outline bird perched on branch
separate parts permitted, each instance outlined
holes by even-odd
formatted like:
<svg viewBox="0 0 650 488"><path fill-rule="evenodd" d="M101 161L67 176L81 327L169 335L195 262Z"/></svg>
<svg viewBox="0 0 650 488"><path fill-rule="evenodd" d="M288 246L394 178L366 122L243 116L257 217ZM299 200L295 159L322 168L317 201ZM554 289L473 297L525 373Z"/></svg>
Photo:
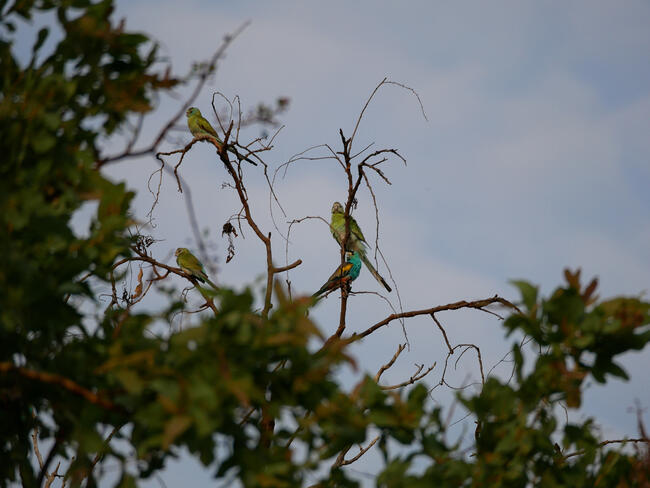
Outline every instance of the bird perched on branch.
<svg viewBox="0 0 650 488"><path fill-rule="evenodd" d="M188 127L195 138L205 140L210 140L217 148L220 153L223 149L223 142L219 137L217 133L210 123L203 117L199 109L195 107L190 107L186 112ZM228 146L227 150L231 152L240 159L242 159L256 166L258 164L247 157L241 156L234 146Z"/></svg>
<svg viewBox="0 0 650 488"><path fill-rule="evenodd" d="M176 260L177 264L183 271L192 276L197 280L202 283L206 282L216 290L219 288L212 282L210 280L205 272L202 263L186 248L177 248L175 252Z"/></svg>
<svg viewBox="0 0 650 488"><path fill-rule="evenodd" d="M350 283L356 279L359 276L361 268L361 259L358 252L350 253L349 251L346 255L346 262L338 267L323 286L311 297L316 298L328 291L338 288L341 284Z"/></svg>
<svg viewBox="0 0 650 488"><path fill-rule="evenodd" d="M355 219L349 215L349 233L346 250L358 252L360 258L373 276L389 293L393 290L391 288L374 267L366 255L367 248L367 243ZM340 202L334 202L332 207L330 227L335 240L341 245L345 235L345 223L344 208Z"/></svg>

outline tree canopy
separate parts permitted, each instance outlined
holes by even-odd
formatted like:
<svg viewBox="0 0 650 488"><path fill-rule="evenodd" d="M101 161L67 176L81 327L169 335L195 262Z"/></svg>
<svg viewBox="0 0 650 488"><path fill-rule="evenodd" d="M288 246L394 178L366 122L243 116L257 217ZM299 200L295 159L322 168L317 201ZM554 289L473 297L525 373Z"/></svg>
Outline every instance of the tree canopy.
<svg viewBox="0 0 650 488"><path fill-rule="evenodd" d="M211 59L196 64L187 76L172 75L146 34L129 32L112 18L112 0L33 1L2 2L0 127L3 158L0 162L0 254L4 257L0 272L0 486L18 481L24 486L97 486L104 475L103 465L119 465L118 486L131 486L161 470L183 446L221 480L237 480L245 486L359 486L346 468L371 449L380 451L383 464L376 474L377 486L649 486L650 458L642 422L637 438L602 439L593 419L567 422L561 410L580 408L586 380L606 383L611 377L628 378L618 361L625 352L643 349L650 339L650 303L638 297L597 298L597 280L582 284L579 272L565 271L565 282L545 298L531 282L515 281L522 298L516 305L500 297L438 305L422 310L396 312L356 333L346 331L346 302L355 296L342 285L339 328L328 338L309 317L312 298L296 296L277 279L280 272L299 267L300 261L277 267L268 231L258 226L248 199L242 161L252 157L266 175L265 155L273 148L267 141L239 142L241 124L268 124L288 106L285 98L260 106L246 117L226 120L214 162L226 173L241 202L242 212L223 229L230 237L243 224L265 245L267 269L263 297L220 283L217 290L202 286L193 275L155 255L155 239L131 213L132 193L124 182L112 182L101 169L115 161L147 154L184 189L177 168L202 138L163 154L159 148L174 126L184 124L185 114L235 35L227 37ZM503 325L513 337L526 337L526 346L512 339L513 374L510 381L483 374L479 393L458 393L458 400L475 422L475 441L471 446L447 439L448 425L443 407L434 405L422 371L398 385L383 385L380 378L404 350L402 346L375 375L368 373L351 389L343 388L335 373L344 365L357 366L348 348L396 320L427 314L438 324L435 313L466 308L492 312L497 307L506 312ZM347 201L343 204L346 228L340 247L342 264L358 188L370 178L388 179L380 164L388 158L401 158L398 149L387 148L360 155L350 151L357 129L349 136L340 131L340 148L332 150L347 179ZM63 34L48 52L41 54L53 30L46 27L37 32L30 60L17 59L14 50L16 22L45 12L54 13ZM181 87L192 89L172 119L161 125L154 139L140 146L139 125L163 92ZM104 154L99 141L120 131L131 134L122 153ZM87 236L75 232L72 219L83 207L93 214ZM138 305L152 288L165 297L165 306L154 312ZM183 298L197 287L202 303L198 309ZM189 289L182 292L168 283L172 274L185 280ZM117 290L130 272L136 277L133 287L119 295ZM193 317L182 329L171 326L180 313ZM448 358L474 346L448 344ZM103 288L111 289L108 306L99 300Z"/></svg>

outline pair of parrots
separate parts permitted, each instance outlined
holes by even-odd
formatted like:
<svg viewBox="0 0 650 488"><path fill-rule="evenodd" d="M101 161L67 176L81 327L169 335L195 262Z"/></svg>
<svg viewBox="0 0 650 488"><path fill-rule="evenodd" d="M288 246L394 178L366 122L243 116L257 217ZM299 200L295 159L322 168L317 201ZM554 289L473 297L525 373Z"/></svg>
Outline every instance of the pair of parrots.
<svg viewBox="0 0 650 488"><path fill-rule="evenodd" d="M381 285L385 287L388 292L392 291L390 287L373 266L367 256L367 243L363 234L355 219L349 216L349 233L346 245L346 262L338 267L323 286L312 297L318 297L326 292L337 288L344 283L349 283L355 280L359 275L362 262ZM341 244L345 235L345 219L343 206L338 202L333 203L331 215L330 228L333 236L337 243Z"/></svg>
<svg viewBox="0 0 650 488"><path fill-rule="evenodd" d="M196 139L203 140L207 140L213 143L219 152L223 150L223 142L219 137L217 133L210 123L203 117L199 109L195 107L190 107L186 112L188 127L191 133ZM207 283L214 288L217 289L216 285L210 281L201 262L186 248L177 248L175 252L176 260L177 264L183 271L192 276L201 283ZM257 166L257 163L246 157L241 156L233 146L229 146L227 150L234 153L239 159L243 159L252 164Z"/></svg>
<svg viewBox="0 0 650 488"><path fill-rule="evenodd" d="M312 296L317 297L330 290L338 288L342 283L354 281L359 275L362 261L373 276L388 292L392 291L390 287L372 265L366 254L367 248L367 242L362 232L354 218L350 216L349 221L349 234L347 243L346 262L338 267L323 286ZM223 148L223 142L213 127L202 115L199 109L191 106L186 112L188 127L195 138L211 141L220 152ZM178 265L186 272L202 282L208 282L211 286L216 287L208 278L199 260L187 248L178 248L175 253ZM332 207L330 227L334 238L340 245L345 235L345 222L343 206L339 202L335 202ZM241 156L233 146L229 146L227 150L234 153L239 159L243 159L254 165L258 164L246 157Z"/></svg>

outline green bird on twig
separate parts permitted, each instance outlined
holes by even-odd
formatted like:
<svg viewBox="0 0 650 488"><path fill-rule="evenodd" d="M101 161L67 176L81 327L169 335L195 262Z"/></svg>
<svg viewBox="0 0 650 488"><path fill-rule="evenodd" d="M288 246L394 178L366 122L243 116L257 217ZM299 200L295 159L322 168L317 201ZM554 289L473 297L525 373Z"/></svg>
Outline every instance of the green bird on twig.
<svg viewBox="0 0 650 488"><path fill-rule="evenodd" d="M355 251L359 253L360 258L373 276L389 293L393 290L391 288L374 267L366 255L366 250L367 243L355 219L349 215L349 233L346 250ZM334 202L332 209L330 227L334 238L341 246L345 233L345 223L344 208L340 202Z"/></svg>
<svg viewBox="0 0 650 488"><path fill-rule="evenodd" d="M201 140L210 140L217 148L220 153L223 149L224 143L219 137L217 133L210 123L203 117L199 109L195 107L190 107L186 112L188 128L194 137ZM232 146L228 146L226 149L234 154L237 158L242 159L256 166L257 166L257 163L239 153L236 148Z"/></svg>
<svg viewBox="0 0 650 488"><path fill-rule="evenodd" d="M346 261L343 265L339 265L337 268L327 281L317 292L312 295L312 298L317 298L325 292L336 289L345 283L350 283L356 279L359 276L361 268L361 259L358 252L350 253L349 251L346 255Z"/></svg>
<svg viewBox="0 0 650 488"><path fill-rule="evenodd" d="M186 248L177 248L175 252L176 260L179 267L186 273L192 276L197 280L202 283L206 282L216 290L218 290L218 288L208 277L201 262Z"/></svg>

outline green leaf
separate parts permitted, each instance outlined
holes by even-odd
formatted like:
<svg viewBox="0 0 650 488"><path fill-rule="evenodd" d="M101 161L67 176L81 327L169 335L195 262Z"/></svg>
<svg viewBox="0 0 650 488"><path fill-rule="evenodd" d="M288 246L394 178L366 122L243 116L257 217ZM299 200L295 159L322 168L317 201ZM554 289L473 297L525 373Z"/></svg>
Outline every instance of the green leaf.
<svg viewBox="0 0 650 488"><path fill-rule="evenodd" d="M511 280L510 283L516 287L520 291L522 302L529 311L533 309L533 308L537 302L538 291L538 287L534 286L527 281L519 280Z"/></svg>
<svg viewBox="0 0 650 488"><path fill-rule="evenodd" d="M56 144L56 138L50 134L45 132L39 132L31 141L31 145L35 153L39 154L43 154L51 150Z"/></svg>

